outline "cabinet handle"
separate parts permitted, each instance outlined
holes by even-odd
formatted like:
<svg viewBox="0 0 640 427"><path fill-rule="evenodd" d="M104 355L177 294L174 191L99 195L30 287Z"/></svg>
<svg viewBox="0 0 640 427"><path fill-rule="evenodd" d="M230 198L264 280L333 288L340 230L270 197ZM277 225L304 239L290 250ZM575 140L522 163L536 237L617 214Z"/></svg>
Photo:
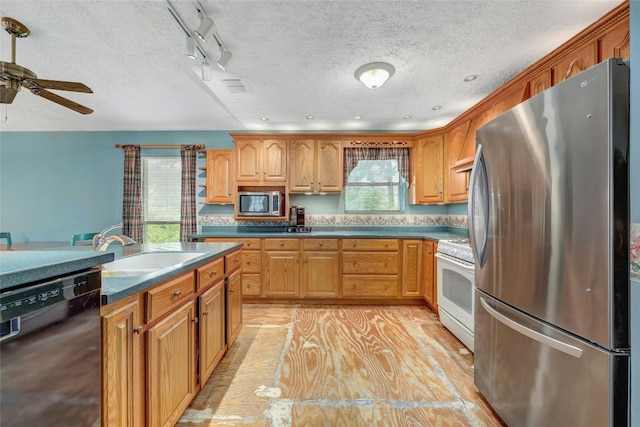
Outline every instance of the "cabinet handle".
<svg viewBox="0 0 640 427"><path fill-rule="evenodd" d="M280 242L280 245L281 247L284 246L284 242Z"/></svg>
<svg viewBox="0 0 640 427"><path fill-rule="evenodd" d="M206 315L208 314L208 311L206 311L201 314Z"/></svg>
<svg viewBox="0 0 640 427"><path fill-rule="evenodd" d="M134 327L133 332L137 334L141 334L143 329L143 327L141 326L139 326L135 328Z"/></svg>
<svg viewBox="0 0 640 427"><path fill-rule="evenodd" d="M209 277L211 277L217 275L217 270L213 270L215 271L210 271L209 273Z"/></svg>
<svg viewBox="0 0 640 427"><path fill-rule="evenodd" d="M230 287L229 290L230 293L234 293L234 289Z"/></svg>
<svg viewBox="0 0 640 427"><path fill-rule="evenodd" d="M173 292L174 297L179 297L181 295L181 291L178 290Z"/></svg>
<svg viewBox="0 0 640 427"><path fill-rule="evenodd" d="M193 323L197 324L198 322L198 318L197 316L193 318L192 321Z"/></svg>
<svg viewBox="0 0 640 427"><path fill-rule="evenodd" d="M237 257L235 260L234 258L234 263L236 263L236 265L239 261L239 260Z"/></svg>

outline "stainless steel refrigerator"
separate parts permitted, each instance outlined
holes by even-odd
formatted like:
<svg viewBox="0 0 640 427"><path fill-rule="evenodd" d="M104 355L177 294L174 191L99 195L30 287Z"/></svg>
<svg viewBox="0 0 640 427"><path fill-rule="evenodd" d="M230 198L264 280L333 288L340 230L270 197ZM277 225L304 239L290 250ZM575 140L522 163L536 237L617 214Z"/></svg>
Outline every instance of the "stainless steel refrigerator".
<svg viewBox="0 0 640 427"><path fill-rule="evenodd" d="M581 426L627 426L629 422L629 222L628 193L629 67L619 59L609 59L535 96L501 115L477 130L476 158L472 172L469 206L470 235L475 257L475 341L474 380L476 387L509 426Z"/></svg>

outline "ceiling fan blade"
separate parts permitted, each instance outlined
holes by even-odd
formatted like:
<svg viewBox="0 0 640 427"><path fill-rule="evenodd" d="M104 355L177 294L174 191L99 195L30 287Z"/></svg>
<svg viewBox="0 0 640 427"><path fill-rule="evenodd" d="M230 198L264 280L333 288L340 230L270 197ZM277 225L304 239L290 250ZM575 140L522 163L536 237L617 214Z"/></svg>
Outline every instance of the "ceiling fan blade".
<svg viewBox="0 0 640 427"><path fill-rule="evenodd" d="M13 101L18 91L13 89L6 86L0 86L0 104L11 104Z"/></svg>
<svg viewBox="0 0 640 427"><path fill-rule="evenodd" d="M33 79L29 79L41 88L48 89L61 90L78 92L93 93L91 89L82 83L77 82L59 81L55 80Z"/></svg>
<svg viewBox="0 0 640 427"><path fill-rule="evenodd" d="M58 104L73 110L82 114L90 114L94 111L89 108L76 103L68 99L67 99L43 89L38 90L32 90L32 93L47 99Z"/></svg>

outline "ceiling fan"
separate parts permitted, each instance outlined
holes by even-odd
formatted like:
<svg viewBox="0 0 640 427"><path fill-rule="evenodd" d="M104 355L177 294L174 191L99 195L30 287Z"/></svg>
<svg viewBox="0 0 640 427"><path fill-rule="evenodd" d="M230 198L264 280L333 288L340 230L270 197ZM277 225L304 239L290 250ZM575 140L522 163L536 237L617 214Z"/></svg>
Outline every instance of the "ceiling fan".
<svg viewBox="0 0 640 427"><path fill-rule="evenodd" d="M77 103L48 91L47 89L60 90L77 92L94 93L91 89L82 83L63 81L38 79L36 74L30 70L17 64L16 63L16 38L26 38L30 33L29 29L24 25L16 20L8 17L1 17L1 26L11 35L11 62L0 61L0 104L11 104L21 87L27 88L34 94L49 100L67 108L71 109L82 114L91 114L93 110Z"/></svg>

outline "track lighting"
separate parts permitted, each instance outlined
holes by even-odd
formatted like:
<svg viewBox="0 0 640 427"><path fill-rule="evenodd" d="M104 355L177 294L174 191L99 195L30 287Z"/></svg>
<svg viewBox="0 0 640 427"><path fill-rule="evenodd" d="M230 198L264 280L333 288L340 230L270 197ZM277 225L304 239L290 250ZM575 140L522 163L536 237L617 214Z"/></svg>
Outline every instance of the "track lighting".
<svg viewBox="0 0 640 427"><path fill-rule="evenodd" d="M226 69L233 57L231 52L226 50L222 50L222 53L220 57L217 62L217 65L224 71L226 71Z"/></svg>
<svg viewBox="0 0 640 427"><path fill-rule="evenodd" d="M196 36L198 36L200 40L206 43L209 38L214 34L216 29L214 23L212 19L206 16L204 16L199 26L195 31Z"/></svg>
<svg viewBox="0 0 640 427"><path fill-rule="evenodd" d="M192 59L196 59L197 58L196 45L196 41L193 37L189 36L186 36L186 56Z"/></svg>
<svg viewBox="0 0 640 427"><path fill-rule="evenodd" d="M208 59L205 59L201 64L201 77L203 81L211 81L212 79L212 72Z"/></svg>

